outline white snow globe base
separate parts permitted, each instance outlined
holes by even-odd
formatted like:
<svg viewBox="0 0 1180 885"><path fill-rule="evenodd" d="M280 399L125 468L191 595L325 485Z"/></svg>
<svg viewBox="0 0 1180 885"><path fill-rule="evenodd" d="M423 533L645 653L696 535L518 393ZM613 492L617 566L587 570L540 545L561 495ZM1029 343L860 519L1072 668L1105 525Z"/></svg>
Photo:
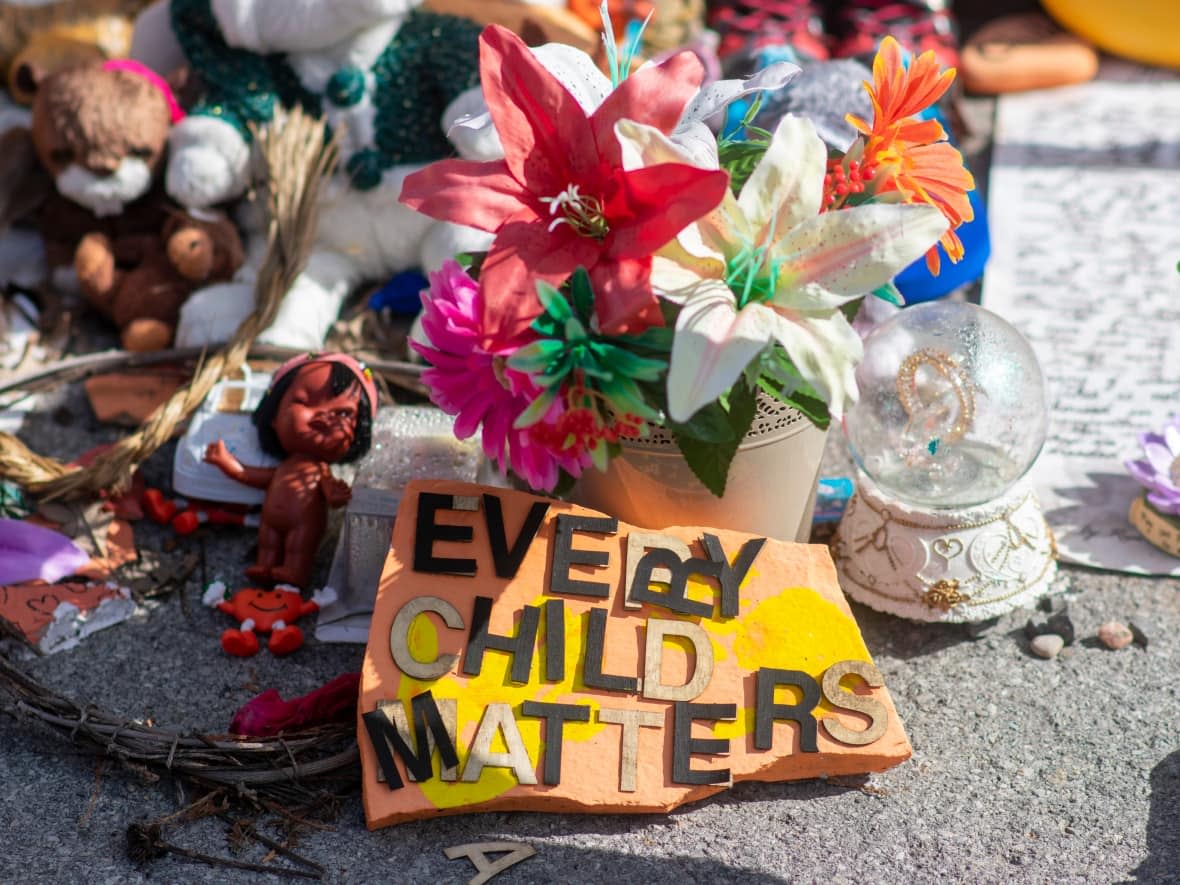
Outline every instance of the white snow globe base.
<svg viewBox="0 0 1180 885"><path fill-rule="evenodd" d="M1056 570L1056 544L1034 493L1026 483L1019 483L996 499L983 504L957 508L924 508L891 499L861 473L856 490L838 527L832 547L841 585L847 596L874 609L916 621L958 623L990 620L1020 607L1029 606L1048 592Z"/></svg>

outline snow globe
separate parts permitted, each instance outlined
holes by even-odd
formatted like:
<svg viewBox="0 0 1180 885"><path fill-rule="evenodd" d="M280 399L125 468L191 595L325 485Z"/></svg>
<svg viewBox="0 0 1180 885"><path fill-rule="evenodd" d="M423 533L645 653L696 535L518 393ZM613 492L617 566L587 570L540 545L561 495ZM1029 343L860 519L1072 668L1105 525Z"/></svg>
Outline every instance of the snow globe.
<svg viewBox="0 0 1180 885"><path fill-rule="evenodd" d="M838 527L832 547L845 594L875 609L921 621L966 622L989 620L1046 594L1056 570L1055 544L1034 493L1024 480L1046 440L1048 416L1044 375L1028 342L1007 321L972 303L937 301L906 308L875 328L864 340L864 358L856 373L861 399L844 417L844 431L857 471L857 489Z"/></svg>

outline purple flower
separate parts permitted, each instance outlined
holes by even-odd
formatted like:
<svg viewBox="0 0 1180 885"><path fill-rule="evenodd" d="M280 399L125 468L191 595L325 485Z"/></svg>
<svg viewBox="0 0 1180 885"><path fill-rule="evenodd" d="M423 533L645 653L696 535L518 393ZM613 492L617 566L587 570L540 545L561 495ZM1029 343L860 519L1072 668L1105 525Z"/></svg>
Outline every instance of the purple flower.
<svg viewBox="0 0 1180 885"><path fill-rule="evenodd" d="M1180 515L1180 415L1174 415L1169 424L1165 426L1162 433L1146 432L1139 437L1145 458L1126 461L1125 465L1132 477L1147 489L1146 497L1149 504L1161 513Z"/></svg>

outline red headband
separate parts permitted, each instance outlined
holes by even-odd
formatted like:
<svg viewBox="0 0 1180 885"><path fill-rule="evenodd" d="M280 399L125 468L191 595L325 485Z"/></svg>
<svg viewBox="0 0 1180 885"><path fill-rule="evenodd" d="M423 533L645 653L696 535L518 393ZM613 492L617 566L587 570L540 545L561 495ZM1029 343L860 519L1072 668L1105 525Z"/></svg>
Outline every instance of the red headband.
<svg viewBox="0 0 1180 885"><path fill-rule="evenodd" d="M124 71L141 77L159 90L167 103L170 111L171 121L174 125L184 118L185 113L179 104L172 90L163 77L141 63L131 59L113 59L105 62L102 66L103 70Z"/></svg>
<svg viewBox="0 0 1180 885"><path fill-rule="evenodd" d="M277 369L272 376L268 394L283 377L300 368L317 363L335 363L345 366L354 374L368 397L372 417L376 418L378 407L377 389L371 370L352 357L342 353L307 353L290 359Z"/></svg>

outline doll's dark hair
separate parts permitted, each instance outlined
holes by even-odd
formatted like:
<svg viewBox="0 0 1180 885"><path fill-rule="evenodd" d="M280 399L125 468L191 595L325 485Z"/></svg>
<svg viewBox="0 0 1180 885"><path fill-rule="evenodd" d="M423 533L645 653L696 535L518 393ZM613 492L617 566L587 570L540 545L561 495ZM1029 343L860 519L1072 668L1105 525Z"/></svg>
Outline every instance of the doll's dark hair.
<svg viewBox="0 0 1180 885"><path fill-rule="evenodd" d="M362 457L371 448L372 406L364 386L349 367L341 363L328 363L331 367L329 382L332 395L339 395L349 391L354 385L359 388L360 398L356 419L356 426L353 444L341 459L340 463L350 463ZM299 367L283 376L269 389L253 412L252 421L256 428L261 449L266 453L278 458L285 458L288 454L283 448L273 427L279 403L299 372L312 362Z"/></svg>

